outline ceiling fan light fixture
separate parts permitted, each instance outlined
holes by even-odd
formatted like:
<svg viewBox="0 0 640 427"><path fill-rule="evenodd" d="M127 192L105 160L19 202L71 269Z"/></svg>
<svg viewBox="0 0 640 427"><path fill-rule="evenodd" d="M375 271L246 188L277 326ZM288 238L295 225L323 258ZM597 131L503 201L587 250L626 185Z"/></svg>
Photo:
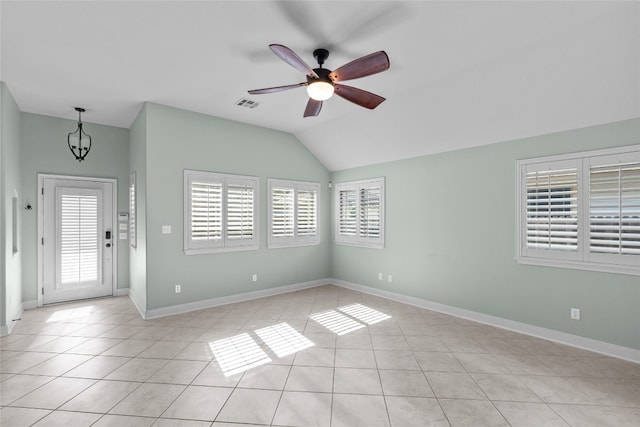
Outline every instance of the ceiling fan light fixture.
<svg viewBox="0 0 640 427"><path fill-rule="evenodd" d="M317 101L323 101L329 99L333 95L335 90L333 84L323 81L315 81L317 82L310 83L307 87L307 92L309 97Z"/></svg>

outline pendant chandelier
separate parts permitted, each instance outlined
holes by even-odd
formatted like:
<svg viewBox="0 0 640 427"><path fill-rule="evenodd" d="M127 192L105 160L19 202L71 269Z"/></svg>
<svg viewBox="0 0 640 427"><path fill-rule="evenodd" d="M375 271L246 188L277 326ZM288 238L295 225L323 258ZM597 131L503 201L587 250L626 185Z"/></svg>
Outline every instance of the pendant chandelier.
<svg viewBox="0 0 640 427"><path fill-rule="evenodd" d="M79 162L82 162L90 151L92 141L91 136L85 133L83 129L83 124L81 120L81 114L86 111L84 108L76 107L75 108L79 115L78 122L78 128L73 132L68 134L68 144L69 148L75 157Z"/></svg>

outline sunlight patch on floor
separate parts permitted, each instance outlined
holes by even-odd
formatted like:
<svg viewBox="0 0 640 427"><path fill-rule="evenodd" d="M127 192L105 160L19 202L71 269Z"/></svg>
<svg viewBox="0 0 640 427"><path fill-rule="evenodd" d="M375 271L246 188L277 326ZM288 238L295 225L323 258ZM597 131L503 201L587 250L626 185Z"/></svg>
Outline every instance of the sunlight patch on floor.
<svg viewBox="0 0 640 427"><path fill-rule="evenodd" d="M270 362L272 361L268 356L248 334L246 333L239 335L219 340L209 344L211 349L224 375L227 377Z"/></svg>
<svg viewBox="0 0 640 427"><path fill-rule="evenodd" d="M368 324L368 325L372 325L377 323L392 318L388 315L368 307L361 304L352 304L350 305L338 308L339 312L340 311L347 314L352 317Z"/></svg>
<svg viewBox="0 0 640 427"><path fill-rule="evenodd" d="M65 321L84 317L90 314L93 309L93 305L83 307L64 310L60 310L53 313L46 321L47 323L61 321Z"/></svg>
<svg viewBox="0 0 640 427"><path fill-rule="evenodd" d="M340 336L365 327L365 325L354 320L333 310L312 315L309 317L321 325Z"/></svg>
<svg viewBox="0 0 640 427"><path fill-rule="evenodd" d="M284 322L275 325L256 330L255 332L269 347L278 357L283 357L316 345L305 337L288 324Z"/></svg>

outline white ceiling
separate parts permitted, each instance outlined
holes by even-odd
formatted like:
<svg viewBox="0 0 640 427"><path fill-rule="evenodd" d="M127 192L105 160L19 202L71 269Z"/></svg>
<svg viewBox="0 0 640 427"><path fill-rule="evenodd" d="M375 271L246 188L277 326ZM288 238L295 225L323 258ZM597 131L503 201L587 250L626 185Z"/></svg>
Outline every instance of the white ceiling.
<svg viewBox="0 0 640 427"><path fill-rule="evenodd" d="M640 116L640 2L517 2L338 1L258 2L236 1L113 2L1 1L1 80L5 81L22 111L75 119L74 106L85 106L84 121L129 128L145 100L294 133L331 171L627 119ZM248 96L246 90L304 82L306 77L276 57L268 48L269 43L285 44L314 67L313 49L324 46L332 52L324 66L332 70L358 57L383 49L390 56L391 68L386 72L346 83L387 97L387 101L371 112L337 97L326 101L319 118L302 118L307 99L305 88L272 94ZM260 102L258 109L237 108L235 102L244 97Z"/></svg>

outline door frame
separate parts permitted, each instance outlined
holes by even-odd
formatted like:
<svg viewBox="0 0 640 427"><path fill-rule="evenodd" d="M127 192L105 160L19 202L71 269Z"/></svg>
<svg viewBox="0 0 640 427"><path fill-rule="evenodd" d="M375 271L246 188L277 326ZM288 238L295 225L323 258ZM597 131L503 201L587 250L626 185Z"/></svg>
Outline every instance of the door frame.
<svg viewBox="0 0 640 427"><path fill-rule="evenodd" d="M44 219L44 196L43 192L44 184L44 179L60 179L76 181L91 181L112 184L112 223L110 224L114 234L112 273L112 296L117 295L118 283L118 246L117 209L118 205L117 192L117 178L105 178L78 176L47 174L37 173L38 214L37 237L37 286L36 290L37 296L37 307L43 306L44 274L44 250L43 245Z"/></svg>

